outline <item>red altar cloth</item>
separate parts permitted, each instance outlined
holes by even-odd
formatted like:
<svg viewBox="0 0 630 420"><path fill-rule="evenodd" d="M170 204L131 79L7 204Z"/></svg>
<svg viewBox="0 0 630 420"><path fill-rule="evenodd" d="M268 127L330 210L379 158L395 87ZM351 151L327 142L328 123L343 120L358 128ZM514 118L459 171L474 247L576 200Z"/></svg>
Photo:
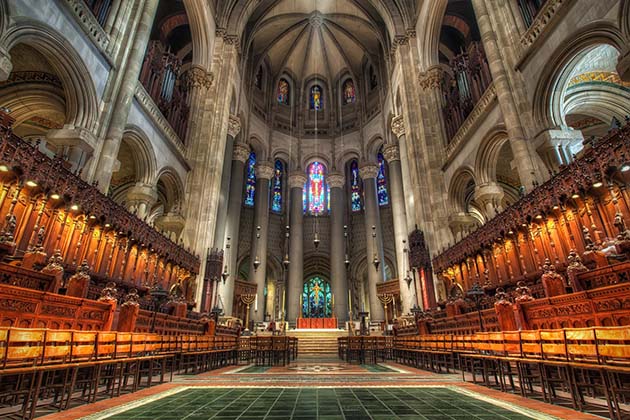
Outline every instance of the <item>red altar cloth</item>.
<svg viewBox="0 0 630 420"><path fill-rule="evenodd" d="M337 318L297 318L297 329L337 329L338 327Z"/></svg>

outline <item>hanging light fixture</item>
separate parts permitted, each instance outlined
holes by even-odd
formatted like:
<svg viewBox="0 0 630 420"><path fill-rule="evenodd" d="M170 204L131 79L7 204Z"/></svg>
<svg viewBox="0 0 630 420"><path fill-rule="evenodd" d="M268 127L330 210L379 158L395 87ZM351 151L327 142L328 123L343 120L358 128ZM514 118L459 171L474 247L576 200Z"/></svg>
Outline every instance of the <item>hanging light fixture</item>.
<svg viewBox="0 0 630 420"><path fill-rule="evenodd" d="M374 254L372 263L375 268L375 269L378 273L380 262L376 249L377 249L376 244L376 227L374 224L372 227L372 235L374 251Z"/></svg>
<svg viewBox="0 0 630 420"><path fill-rule="evenodd" d="M314 234L313 245L314 243L315 249L318 249L319 246L321 241L320 242L318 231L317 233L317 229Z"/></svg>

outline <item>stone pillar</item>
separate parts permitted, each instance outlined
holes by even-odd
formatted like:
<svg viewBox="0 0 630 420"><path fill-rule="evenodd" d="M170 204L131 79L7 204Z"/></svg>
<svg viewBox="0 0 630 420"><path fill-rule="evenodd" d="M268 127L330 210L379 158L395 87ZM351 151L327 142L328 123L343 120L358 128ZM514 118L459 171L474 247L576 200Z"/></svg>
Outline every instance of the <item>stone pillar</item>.
<svg viewBox="0 0 630 420"><path fill-rule="evenodd" d="M218 211L215 228L214 243L214 247L218 249L223 249L225 245L225 238L226 224L228 212L228 202L233 153L234 142L241 129L240 118L230 115L228 122L228 135L224 154L225 156L224 165L222 173L221 188L219 200Z"/></svg>
<svg viewBox="0 0 630 420"><path fill-rule="evenodd" d="M581 144L584 140L583 133L579 130L575 130L571 128L560 128L556 129L549 129L542 132L536 137L534 143L541 158L549 171L556 174L560 169L560 165L569 163L566 158L564 150L568 145L577 143Z"/></svg>
<svg viewBox="0 0 630 420"><path fill-rule="evenodd" d="M13 69L12 64L11 57L8 51L4 48L0 46L0 81L6 81L10 75Z"/></svg>
<svg viewBox="0 0 630 420"><path fill-rule="evenodd" d="M408 233L407 218L405 204L405 198L403 190L403 183L400 152L398 144L389 144L384 146L383 151L383 155L388 164L389 172L389 178L390 196L393 218L397 268L399 283L402 314L409 314L413 304L413 293L411 289L413 286L405 281L406 274L405 269L409 269L408 262L404 251L407 246L403 243L407 241Z"/></svg>
<svg viewBox="0 0 630 420"><path fill-rule="evenodd" d="M243 196L243 184L244 180L245 164L248 159L250 154L250 150L248 146L237 142L234 146L230 182L227 219L226 222L226 237L231 238L231 247L226 253L226 259L228 268L228 272L230 276L225 283L221 282L218 291L226 315L232 315L232 307L234 295L234 282L237 277L238 238L240 229L240 218Z"/></svg>
<svg viewBox="0 0 630 420"><path fill-rule="evenodd" d="M411 191L404 199L405 211L408 218L407 223L408 226L414 226L416 223L413 216L416 214L413 187L411 181L409 155L405 152L410 148L406 143L407 139L404 118L400 115L392 119L391 126L392 131L398 140L398 153L400 158L401 174L403 182L402 187L404 191Z"/></svg>
<svg viewBox="0 0 630 420"><path fill-rule="evenodd" d="M303 189L307 179L304 173L301 171L290 174L289 179L290 196L289 211L290 227L289 250L290 263L289 268L287 290L287 299L286 303L287 311L287 321L291 322L297 319L301 315L300 300L300 296L303 284Z"/></svg>
<svg viewBox="0 0 630 420"><path fill-rule="evenodd" d="M336 172L331 172L328 176L328 183L330 187L330 201L331 205L330 220L330 259L332 292L335 298L334 314L338 321L344 325L348 318L348 287L346 274L345 257L347 251L345 250L344 223L346 196L344 189L345 180L343 174Z"/></svg>
<svg viewBox="0 0 630 420"><path fill-rule="evenodd" d="M71 164L70 171L77 172L86 167L86 163L91 159L96 146L97 140L93 133L83 128L63 128L61 129L49 130L46 137L47 142L62 150L57 154L64 156L67 161ZM66 149L64 154L62 149Z"/></svg>
<svg viewBox="0 0 630 420"><path fill-rule="evenodd" d="M150 212L151 209L157 200L157 191L156 187L142 183L137 183L126 192L126 206L129 211L137 215L139 218L144 220Z"/></svg>
<svg viewBox="0 0 630 420"><path fill-rule="evenodd" d="M622 80L626 82L630 82L630 47L628 47L624 53L620 54L616 68L617 72ZM5 79L0 79L3 80Z"/></svg>
<svg viewBox="0 0 630 420"><path fill-rule="evenodd" d="M364 216L366 236L368 282L370 315L370 320L384 320L384 311L383 306L377 296L377 283L384 281L384 257L381 228L380 223L380 213L378 204L376 180L379 168L376 164L366 162L360 166L359 171L363 182L364 194L364 205L365 211ZM375 257L380 261L378 269L374 268L373 261ZM372 238L375 231L376 237Z"/></svg>
<svg viewBox="0 0 630 420"><path fill-rule="evenodd" d="M159 0L146 0L133 44L130 51L126 69L118 94L110 123L99 158L94 178L98 183L99 190L106 193L109 187L113 170L115 166L124 130L127 122L130 109L134 96L141 68L144 58Z"/></svg>
<svg viewBox="0 0 630 420"><path fill-rule="evenodd" d="M484 209L487 220L490 220L494 218L498 212L502 211L502 202L504 195L504 191L502 187L493 182L477 185L474 192L474 201Z"/></svg>
<svg viewBox="0 0 630 420"><path fill-rule="evenodd" d="M526 137L519 116L519 112L509 83L506 69L496 39L486 5L485 0L473 0L472 2L489 65L500 106L510 141L510 145L514 156L514 160L521 182L527 191L531 190L537 181L536 168L534 161L534 157L528 147Z"/></svg>
<svg viewBox="0 0 630 420"><path fill-rule="evenodd" d="M250 280L255 282L257 286L257 302L251 306L250 310L253 311L250 315L250 319L256 322L264 320L265 310L265 299L264 292L267 275L267 251L269 219L269 202L270 182L274 173L274 167L272 163L266 162L261 162L256 165L256 189L254 215L254 225L251 250L250 251L250 266L249 270ZM257 259L260 264L256 269L254 263Z"/></svg>

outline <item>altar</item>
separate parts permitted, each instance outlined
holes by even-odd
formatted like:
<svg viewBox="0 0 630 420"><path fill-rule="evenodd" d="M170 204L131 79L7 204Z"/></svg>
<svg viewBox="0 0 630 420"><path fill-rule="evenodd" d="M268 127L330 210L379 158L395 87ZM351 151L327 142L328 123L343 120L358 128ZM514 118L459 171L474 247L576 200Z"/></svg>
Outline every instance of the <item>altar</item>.
<svg viewBox="0 0 630 420"><path fill-rule="evenodd" d="M333 317L331 318L297 318L297 329L338 329L338 323L337 318Z"/></svg>

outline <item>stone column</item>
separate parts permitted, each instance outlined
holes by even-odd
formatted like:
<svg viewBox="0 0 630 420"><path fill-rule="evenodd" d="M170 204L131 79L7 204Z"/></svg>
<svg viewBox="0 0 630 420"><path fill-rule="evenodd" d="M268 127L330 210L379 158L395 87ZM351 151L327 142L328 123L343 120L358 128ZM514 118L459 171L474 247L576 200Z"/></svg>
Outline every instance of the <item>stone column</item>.
<svg viewBox="0 0 630 420"><path fill-rule="evenodd" d="M263 321L265 313L265 300L264 291L267 274L267 269L266 271L269 218L269 204L270 182L274 173L274 167L272 163L268 162L259 162L256 166L256 188L254 214L254 225L250 257L249 280L255 282L257 286L257 304L252 305L250 317L253 321ZM257 268L254 263L257 260L260 262Z"/></svg>
<svg viewBox="0 0 630 420"><path fill-rule="evenodd" d="M151 209L157 200L157 190L155 186L153 186L141 183L137 183L126 192L126 206L129 211L135 214L139 218L145 220Z"/></svg>
<svg viewBox="0 0 630 420"><path fill-rule="evenodd" d="M378 174L379 168L375 163L364 162L359 168L359 172L363 182L364 196L364 216L366 237L368 282L370 315L371 320L384 320L384 311L383 306L377 296L377 283L384 281L384 257L381 228L380 223L380 213L378 204L376 178ZM379 260L378 270L374 268L373 261L375 257ZM372 238L375 231L376 237Z"/></svg>
<svg viewBox="0 0 630 420"><path fill-rule="evenodd" d="M564 148L573 143L582 143L584 139L582 132L571 128L558 128L556 129L550 129L542 131L536 138L534 143L540 156L548 170L552 173L556 173L560 170L560 165L571 163L565 160ZM549 174L545 174L546 179Z"/></svg>
<svg viewBox="0 0 630 420"><path fill-rule="evenodd" d="M225 283L220 282L218 293L224 306L224 313L227 315L232 315L232 309L234 289L234 282L237 277L238 240L240 227L240 216L242 207L245 164L250 156L250 150L248 146L237 142L234 147L231 169L227 219L226 224L226 237L231 238L230 244L231 248L226 251L226 263L228 266L228 272L230 276Z"/></svg>
<svg viewBox="0 0 630 420"><path fill-rule="evenodd" d="M346 252L345 248L344 227L344 221L346 197L344 189L345 180L343 174L336 172L331 172L328 176L328 183L330 187L330 201L331 205L330 220L330 239L331 243L330 250L331 283L332 291L335 297L334 314L338 321L345 325L345 323L348 319L348 287L346 273L345 258Z"/></svg>
<svg viewBox="0 0 630 420"><path fill-rule="evenodd" d="M286 318L288 322L293 322L301 315L300 300L300 296L303 285L303 189L307 179L304 173L301 171L292 173L289 176L290 200L290 212L289 216L290 222L289 252L290 262L289 268L286 300L287 314Z"/></svg>
<svg viewBox="0 0 630 420"><path fill-rule="evenodd" d="M482 184L475 187L474 196L474 201L484 209L487 220L490 220L495 217L498 212L502 211L502 202L504 195L504 191L502 187L493 182Z"/></svg>
<svg viewBox="0 0 630 420"><path fill-rule="evenodd" d="M413 304L413 297L412 286L405 281L406 274L405 269L409 269L408 262L404 250L407 246L406 243L408 236L408 231L402 175L400 150L398 144L389 144L384 146L383 151L383 155L388 164L389 172L389 188L393 217L396 257L401 301L403 314L409 314Z"/></svg>
<svg viewBox="0 0 630 420"><path fill-rule="evenodd" d="M228 201L232 163L234 144L236 137L240 132L241 128L240 120L237 116L230 115L228 122L228 135L224 154L225 158L221 181L221 188L219 200L218 210L215 228L214 243L214 247L218 249L223 249L225 245L225 238L226 224L228 212Z"/></svg>
<svg viewBox="0 0 630 420"><path fill-rule="evenodd" d="M146 0L142 14L128 60L126 70L118 94L109 126L99 158L94 178L98 183L98 188L105 193L109 187L113 170L116 164L119 149L131 106L134 96L141 68L144 58L159 0Z"/></svg>
<svg viewBox="0 0 630 420"><path fill-rule="evenodd" d="M472 2L489 65L500 106L510 141L515 163L521 182L527 191L531 190L537 180L534 158L528 147L525 133L520 120L515 98L510 86L506 69L501 55L484 0L473 0Z"/></svg>

